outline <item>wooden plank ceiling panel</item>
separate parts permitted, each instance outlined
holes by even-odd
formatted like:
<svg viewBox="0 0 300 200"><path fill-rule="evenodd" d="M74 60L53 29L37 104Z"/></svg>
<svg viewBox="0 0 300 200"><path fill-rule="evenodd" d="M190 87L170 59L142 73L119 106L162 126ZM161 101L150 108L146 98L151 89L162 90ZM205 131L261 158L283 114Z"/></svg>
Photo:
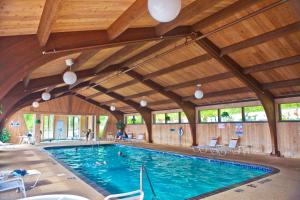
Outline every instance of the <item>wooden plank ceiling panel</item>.
<svg viewBox="0 0 300 200"><path fill-rule="evenodd" d="M273 89L270 90L272 94L276 97L290 95L298 95L299 97L300 93L300 85L296 86L293 86L281 88L277 88Z"/></svg>
<svg viewBox="0 0 300 200"><path fill-rule="evenodd" d="M103 95L100 95L96 97L95 97L92 99L102 103L103 102L114 100L113 98L105 94L101 94Z"/></svg>
<svg viewBox="0 0 300 200"><path fill-rule="evenodd" d="M100 51L92 57L86 62L81 66L80 65L79 69L87 69L95 67L96 65L107 58L111 56L116 52L122 48L124 47L122 46L118 47L115 47L98 50Z"/></svg>
<svg viewBox="0 0 300 200"><path fill-rule="evenodd" d="M59 13L56 21L53 26L53 32L79 31L88 30L100 30L107 29L127 8L136 0L129 0L115 1L113 0L107 1L91 0L64 0L62 7Z"/></svg>
<svg viewBox="0 0 300 200"><path fill-rule="evenodd" d="M153 59L140 65L142 66L134 70L141 74L144 75L163 69L171 66L176 64L193 58L205 54L204 50L202 50L199 46L192 43L192 44L179 48L174 51L164 54L161 51L161 54L155 54L158 56Z"/></svg>
<svg viewBox="0 0 300 200"><path fill-rule="evenodd" d="M152 95L136 98L132 100L136 101L138 103L143 99L144 99L149 103L147 104L151 104L151 102L155 102L165 100L166 100L170 99L161 94L157 93Z"/></svg>
<svg viewBox="0 0 300 200"><path fill-rule="evenodd" d="M297 64L270 70L263 72L258 72L251 75L260 82L263 83L268 83L273 82L286 80L300 78L300 63Z"/></svg>
<svg viewBox="0 0 300 200"><path fill-rule="evenodd" d="M222 91L236 88L245 87L245 85L240 81L236 78L229 78L231 79L227 79L213 82L204 84L201 86L201 90L203 90L204 94L214 92ZM194 94L196 87L196 85L192 86L180 89L174 90L174 92L181 96L185 97L186 96L191 96Z"/></svg>
<svg viewBox="0 0 300 200"><path fill-rule="evenodd" d="M116 76L113 78L109 79L106 81L100 83L101 86L106 88L107 89L111 88L124 83L132 80L132 78L125 74L120 74L122 75Z"/></svg>
<svg viewBox="0 0 300 200"><path fill-rule="evenodd" d="M279 59L286 58L293 56L300 55L300 31L297 32L292 34L286 35L283 37L272 40L258 45L241 50L230 54L230 56L234 59L241 65L245 67L252 65L268 62Z"/></svg>
<svg viewBox="0 0 300 200"><path fill-rule="evenodd" d="M137 94L135 93L140 93L150 90L150 88L144 85L145 84L138 83L127 87L125 87L124 88L114 91L117 93L123 96L127 96Z"/></svg>
<svg viewBox="0 0 300 200"><path fill-rule="evenodd" d="M213 59L210 60L202 63L180 70L172 72L169 73L164 75L153 78L153 80L165 86L173 85L176 84L188 81L189 80L193 80L222 73L229 71L226 69L216 61Z"/></svg>
<svg viewBox="0 0 300 200"><path fill-rule="evenodd" d="M24 35L31 34L36 34L43 9L44 3L45 5L45 0L25 0L27 1L19 0L0 0L0 36Z"/></svg>
<svg viewBox="0 0 300 200"><path fill-rule="evenodd" d="M211 41L218 45L219 49L230 45L262 34L276 29L295 22L297 21L293 15L290 8L287 3L278 6L272 9L245 20L221 31L215 33L208 37ZM261 1L265 3L259 3L253 6L248 9L242 10L236 14L232 15L232 17L225 19L206 28L200 30L204 34L209 31L217 28L229 23L242 17L269 4L273 1ZM281 16L279 17L273 17L275 16Z"/></svg>
<svg viewBox="0 0 300 200"><path fill-rule="evenodd" d="M169 103L167 104L163 104L152 106L150 105L149 107L154 110L160 111L161 110L168 110L175 109L179 108L177 104L175 103Z"/></svg>
<svg viewBox="0 0 300 200"><path fill-rule="evenodd" d="M75 60L80 54L81 53L77 53L69 55L68 55L52 61L46 64L41 66L32 72L31 77L31 79L45 77L53 75L62 74L65 69L67 68L65 64L65 60L69 58L71 58Z"/></svg>

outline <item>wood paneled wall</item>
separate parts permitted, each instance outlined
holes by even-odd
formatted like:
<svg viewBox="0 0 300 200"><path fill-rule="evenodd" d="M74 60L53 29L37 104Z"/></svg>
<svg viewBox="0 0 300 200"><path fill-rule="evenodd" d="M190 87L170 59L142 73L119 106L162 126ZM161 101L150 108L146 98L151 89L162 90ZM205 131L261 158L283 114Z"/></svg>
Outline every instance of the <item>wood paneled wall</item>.
<svg viewBox="0 0 300 200"><path fill-rule="evenodd" d="M278 141L279 145L279 150L282 152L280 153L286 157L299 158L300 158L300 122L280 122L279 119L279 114L278 110L279 106L277 106L281 103L296 102L300 102L300 97L293 97L295 98L278 99L276 100L277 118Z"/></svg>
<svg viewBox="0 0 300 200"><path fill-rule="evenodd" d="M126 125L125 130L128 135L129 133L133 134L133 137L137 137L136 136L141 134L145 135L145 140L148 141L148 133L147 128L145 124L142 124L138 125Z"/></svg>
<svg viewBox="0 0 300 200"><path fill-rule="evenodd" d="M192 144L192 139L189 124L153 124L152 127L153 142L159 144L171 145L180 146L191 146ZM181 144L179 138L178 131L180 127L182 127L184 132L183 136L181 138Z"/></svg>
<svg viewBox="0 0 300 200"><path fill-rule="evenodd" d="M40 104L38 108L34 109L30 106L24 108L15 113L11 116L5 121L5 127L9 130L12 135L10 142L13 143L19 143L19 136L24 135L28 131L26 127L23 115L27 113L34 113L41 117L41 121L43 123L43 115L55 114L54 119L54 131L55 133L56 123L59 120L63 120L65 124L64 130L65 138L67 135L67 122L68 124L67 115L82 115L83 120L81 120L81 132L87 128L86 117L88 115L98 116L101 115L105 115L109 117L106 132L111 132L116 133L115 123L116 125L116 119L107 111L97 107L82 100L76 97L72 96L66 96L46 102ZM20 122L20 127L14 127L10 126L11 121L16 121ZM42 123L40 125L35 128L42 128ZM35 131L39 134L39 129ZM85 135L80 135L83 137Z"/></svg>

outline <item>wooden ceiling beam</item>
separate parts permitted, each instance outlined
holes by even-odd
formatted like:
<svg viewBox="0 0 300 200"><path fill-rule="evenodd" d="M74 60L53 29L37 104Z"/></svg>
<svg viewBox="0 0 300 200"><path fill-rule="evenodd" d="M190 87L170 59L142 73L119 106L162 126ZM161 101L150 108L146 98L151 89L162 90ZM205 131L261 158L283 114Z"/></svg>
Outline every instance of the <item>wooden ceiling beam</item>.
<svg viewBox="0 0 300 200"><path fill-rule="evenodd" d="M87 96L86 98L92 99L99 96L103 94L102 92L96 92L95 94Z"/></svg>
<svg viewBox="0 0 300 200"><path fill-rule="evenodd" d="M151 27L141 28L132 28L128 29L117 38L113 40L110 40L106 30L80 31L76 32L72 32L52 33L44 49L44 54L48 54L68 52L70 53L77 52L84 50L96 48L108 48L112 47L138 43L143 42L156 41L173 39L186 37L192 35L192 30L190 26L183 26L175 29L167 33L162 36L156 34L155 29Z"/></svg>
<svg viewBox="0 0 300 200"><path fill-rule="evenodd" d="M125 98L126 100L133 99L146 96L151 96L149 95L155 94L158 92L154 90L150 90L148 91L132 95L126 96Z"/></svg>
<svg viewBox="0 0 300 200"><path fill-rule="evenodd" d="M31 73L29 73L23 80L24 86L26 89L30 81L31 77Z"/></svg>
<svg viewBox="0 0 300 200"><path fill-rule="evenodd" d="M134 79L129 81L128 81L119 85L109 88L108 89L108 93L121 89L128 87L129 87L138 83L140 82Z"/></svg>
<svg viewBox="0 0 300 200"><path fill-rule="evenodd" d="M144 80L146 80L151 79L156 77L161 76L168 73L173 72L184 69L185 68L190 67L197 64L210 60L211 58L212 57L207 54L205 54L193 58L176 64L166 68L164 68L155 72L148 74L144 76Z"/></svg>
<svg viewBox="0 0 300 200"><path fill-rule="evenodd" d="M167 97L172 100L182 108L188 118L192 136L193 145L196 145L197 141L196 140L196 121L195 104L194 104L190 102L183 102L181 96L180 96L173 92L169 91L164 91L164 87L155 82L151 80L144 80L144 76L135 71L132 70L127 72L127 76L128 75L154 90L155 90L159 93Z"/></svg>
<svg viewBox="0 0 300 200"><path fill-rule="evenodd" d="M298 78L296 79L286 80L274 82L268 83L263 84L263 89L267 90L281 88L295 86L300 86L300 78Z"/></svg>
<svg viewBox="0 0 300 200"><path fill-rule="evenodd" d="M147 0L136 0L128 9L119 16L117 20L112 23L109 27L107 31L109 36L110 40L114 40L116 38L129 28L132 24L146 13L148 9L147 6Z"/></svg>
<svg viewBox="0 0 300 200"><path fill-rule="evenodd" d="M202 48L210 55L226 68L255 93L265 109L268 120L269 127L272 144L272 154L280 156L278 145L277 134L276 123L276 119L275 104L273 95L268 91L263 89L259 82L252 77L248 74L243 74L243 68L236 62L227 55L221 55L221 50L207 38L204 38L195 42ZM200 37L203 34L199 33Z"/></svg>
<svg viewBox="0 0 300 200"><path fill-rule="evenodd" d="M74 93L74 95L87 102L92 104L105 110L112 114L118 121L123 121L124 115L124 114L126 114L121 111L117 110L112 112L110 109L110 107L105 105L102 105L98 102L92 99L86 97L77 93Z"/></svg>
<svg viewBox="0 0 300 200"><path fill-rule="evenodd" d="M106 93L109 96L126 104L130 106L139 112L144 119L147 128L148 134L148 142L152 143L152 113L151 115L152 110L150 108L146 107L141 107L140 104L137 103L131 100L125 100L125 98L123 96L113 92L109 92L108 94L108 89L105 88L98 85L93 85L94 89L95 89L100 92Z"/></svg>
<svg viewBox="0 0 300 200"><path fill-rule="evenodd" d="M99 102L102 104L100 105L108 105L120 102L119 100L115 99L107 101L103 102Z"/></svg>
<svg viewBox="0 0 300 200"><path fill-rule="evenodd" d="M290 65L294 65L295 64L300 63L300 55L295 55L297 56L287 57L289 58L284 58L272 61L265 63L260 64L247 67L243 69L243 73L246 74L247 74L264 71L273 69L281 67L285 67Z"/></svg>
<svg viewBox="0 0 300 200"><path fill-rule="evenodd" d="M162 23L156 26L156 31L158 35L163 35L168 32L177 27L188 22L193 17L200 14L201 13L219 3L221 1L215 0L203 0L199 1L195 1L185 7L181 10L179 14L175 19L170 22L164 23Z"/></svg>
<svg viewBox="0 0 300 200"><path fill-rule="evenodd" d="M56 20L58 12L60 9L62 4L62 0L46 0L42 14L40 22L38 28L37 32L37 36L41 46L45 46L49 38L52 28L52 27Z"/></svg>
<svg viewBox="0 0 300 200"><path fill-rule="evenodd" d="M228 46L221 49L221 53L220 53L222 56L231 53L235 52L239 50L254 46L271 40L276 38L281 37L285 35L290 34L294 32L300 31L300 22L296 22L294 23L293 23L275 30L256 36Z"/></svg>
<svg viewBox="0 0 300 200"><path fill-rule="evenodd" d="M86 63L94 56L102 50L98 49L91 49L89 50L83 51L75 61L73 66L72 67L72 71L75 71Z"/></svg>
<svg viewBox="0 0 300 200"><path fill-rule="evenodd" d="M208 17L205 18L197 23L193 25L194 30L198 30L197 31L207 27L213 24L223 20L235 14L236 13L246 9L254 5L259 2L261 2L261 0L238 0L238 1L213 14Z"/></svg>
<svg viewBox="0 0 300 200"><path fill-rule="evenodd" d="M129 53L139 48L145 44L146 43L143 42L135 44L130 44L124 47L115 53L111 56L110 56L100 63L95 66L94 68L95 72L97 72L101 71L109 66L118 60L121 59Z"/></svg>

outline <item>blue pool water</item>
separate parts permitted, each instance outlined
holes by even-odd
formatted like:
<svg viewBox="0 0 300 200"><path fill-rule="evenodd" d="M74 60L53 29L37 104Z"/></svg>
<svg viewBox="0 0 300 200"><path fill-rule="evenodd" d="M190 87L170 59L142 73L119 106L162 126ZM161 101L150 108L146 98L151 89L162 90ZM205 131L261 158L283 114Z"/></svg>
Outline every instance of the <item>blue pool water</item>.
<svg viewBox="0 0 300 200"><path fill-rule="evenodd" d="M88 146L75 148L75 147L46 148L56 158L62 161L76 172L111 193L121 193L139 189L139 169L143 163L147 169L156 194L158 199L169 200L187 199L235 184L272 172L272 170L265 167L210 159L188 156L183 156L178 154L168 153L120 145L102 145L94 147ZM146 178L144 178L144 183L145 199L152 199L152 194ZM123 152L124 157L117 156L119 151ZM107 165L98 165L105 161Z"/></svg>

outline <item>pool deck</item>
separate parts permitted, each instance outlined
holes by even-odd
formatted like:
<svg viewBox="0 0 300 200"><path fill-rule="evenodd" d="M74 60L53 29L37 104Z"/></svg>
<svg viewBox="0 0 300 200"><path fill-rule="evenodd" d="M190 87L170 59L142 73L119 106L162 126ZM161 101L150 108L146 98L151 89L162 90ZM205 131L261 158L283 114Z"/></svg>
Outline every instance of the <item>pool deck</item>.
<svg viewBox="0 0 300 200"><path fill-rule="evenodd" d="M214 158L233 160L264 165L270 166L279 169L279 173L267 177L214 195L204 198L210 200L230 200L234 199L253 200L296 200L300 199L300 159L295 159L281 158L263 155L237 155L213 156L210 154L201 154L193 152L191 149L187 148L140 143L133 146L137 146L167 151L171 151L184 154L193 155L198 155ZM44 144L39 146L23 145L18 145L7 148L0 147L0 170L23 168L24 169L36 169L42 172L41 178L36 188L30 190L29 186L34 182L34 177L29 177L25 179L25 183L28 187L27 196L32 196L50 194L70 194L83 196L92 200L99 200L104 199L102 195L75 175L66 169L56 161L49 156L41 147L48 146L73 145L81 145L85 143L61 143L57 144ZM10 192L0 193L0 200L12 200L21 198L21 194L11 190Z"/></svg>

